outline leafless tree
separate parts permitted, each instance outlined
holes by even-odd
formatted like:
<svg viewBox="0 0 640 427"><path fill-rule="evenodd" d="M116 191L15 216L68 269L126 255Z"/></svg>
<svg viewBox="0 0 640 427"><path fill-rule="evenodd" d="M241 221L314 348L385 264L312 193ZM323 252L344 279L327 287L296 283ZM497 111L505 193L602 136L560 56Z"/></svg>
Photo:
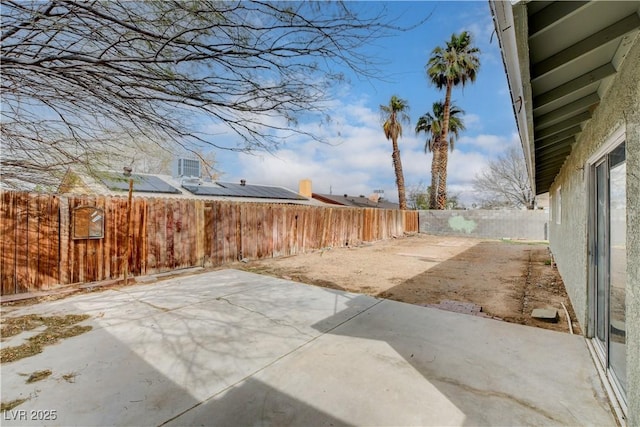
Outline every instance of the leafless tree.
<svg viewBox="0 0 640 427"><path fill-rule="evenodd" d="M482 206L486 208L506 207L534 209L535 196L532 192L521 147L510 146L504 155L490 161L487 167L475 177L473 187L480 197Z"/></svg>
<svg viewBox="0 0 640 427"><path fill-rule="evenodd" d="M407 187L407 198L408 208L414 210L425 210L429 209L429 204L431 192L431 186L426 186L423 182L419 182L418 184Z"/></svg>
<svg viewBox="0 0 640 427"><path fill-rule="evenodd" d="M296 126L301 119L324 111L334 86L349 77L334 70L348 70L357 76L376 77L379 70L362 49L374 40L398 30L382 8L331 2L165 1L126 1L6 0L1 9L2 134L1 183L6 187L22 182L42 184L69 165L82 165L99 168L102 152L119 152L123 145L139 139L169 142L189 149L222 148L237 150L271 149L297 133L307 133ZM239 138L242 143L228 143Z"/></svg>

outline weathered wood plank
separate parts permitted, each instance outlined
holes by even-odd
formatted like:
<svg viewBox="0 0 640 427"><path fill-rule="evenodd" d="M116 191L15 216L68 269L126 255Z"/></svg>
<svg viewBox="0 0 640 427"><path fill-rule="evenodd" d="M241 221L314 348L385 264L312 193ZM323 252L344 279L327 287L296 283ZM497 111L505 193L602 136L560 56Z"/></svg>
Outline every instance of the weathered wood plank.
<svg viewBox="0 0 640 427"><path fill-rule="evenodd" d="M120 250L118 246L118 233L119 229L117 219L118 199L108 198L105 201L105 224L104 253L108 266L105 266L105 274L107 278L112 279L118 278L121 268L122 260Z"/></svg>
<svg viewBox="0 0 640 427"><path fill-rule="evenodd" d="M55 196L43 195L39 195L41 216L40 219L38 264L38 290L46 290L54 287L57 283L58 278L56 276L57 271L58 253L57 247L58 241L57 225L58 211L54 210L57 204L57 199Z"/></svg>
<svg viewBox="0 0 640 427"><path fill-rule="evenodd" d="M172 269L176 267L175 250L175 242L177 235L180 232L175 229L176 223L174 216L176 213L171 203L167 203L166 216L165 232L166 240L166 260L163 266L163 270L167 270Z"/></svg>
<svg viewBox="0 0 640 427"><path fill-rule="evenodd" d="M202 263L203 267L210 267L214 264L212 254L215 240L214 231L214 224L213 222L214 216L213 204L210 202L202 202L202 209L201 217L202 225L202 235L200 238L202 254Z"/></svg>
<svg viewBox="0 0 640 427"><path fill-rule="evenodd" d="M212 220L214 232L211 256L213 264L217 266L222 265L224 257L225 237L223 230L224 230L224 219L222 216L222 203L214 202L212 206L213 218Z"/></svg>
<svg viewBox="0 0 640 427"><path fill-rule="evenodd" d="M193 233L193 238L195 241L195 266L204 266L205 262L205 240L209 240L210 236L206 233L205 226L205 221L204 202L200 200L196 200L194 203L195 227Z"/></svg>
<svg viewBox="0 0 640 427"><path fill-rule="evenodd" d="M15 266L16 272L16 293L28 292L29 288L28 283L28 223L29 221L28 216L29 194L24 193L19 195L16 200L16 225L17 229L16 238L16 262Z"/></svg>
<svg viewBox="0 0 640 427"><path fill-rule="evenodd" d="M84 239L82 240L84 251L81 255L83 260L82 267L83 276L80 282L90 282L100 280L102 280L98 272L98 248L100 244L99 239ZM95 197L89 197L82 203L86 206L96 207L97 202Z"/></svg>
<svg viewBox="0 0 640 427"><path fill-rule="evenodd" d="M168 263L167 259L168 247L167 228L168 213L167 200L164 199L158 200L154 204L153 214L155 233L150 235L152 239L150 243L154 247L153 252L155 256L154 272L162 272L168 270Z"/></svg>
<svg viewBox="0 0 640 427"><path fill-rule="evenodd" d="M255 206L252 204L242 204L243 212L243 225L242 229L243 245L243 257L250 259L257 259L257 220Z"/></svg>
<svg viewBox="0 0 640 427"><path fill-rule="evenodd" d="M224 239L223 245L222 264L239 260L237 251L240 246L239 242L240 238L239 217L239 212L236 212L236 206L231 205L230 203L224 202L221 207L221 213L222 227L221 232Z"/></svg>
<svg viewBox="0 0 640 427"><path fill-rule="evenodd" d="M191 229L193 229L194 219L191 214L191 208L192 204L185 200L180 200L181 224L181 235L180 260L181 258L180 267L182 268L190 266L191 264L195 249L194 243L191 238Z"/></svg>
<svg viewBox="0 0 640 427"><path fill-rule="evenodd" d="M27 238L27 245L26 249L27 257L25 281L23 285L30 291L37 290L39 285L38 280L38 274L39 268L38 264L39 248L40 241L39 237L40 213L39 197L36 193L28 196L27 205L27 222L26 226Z"/></svg>
<svg viewBox="0 0 640 427"><path fill-rule="evenodd" d="M243 217L242 215L241 204L230 204L230 208L232 212L232 224L235 224L235 245L231 248L229 261L233 262L243 258L243 254L244 250L242 246L243 240L243 235L244 231L242 227ZM234 228L230 228L231 230Z"/></svg>
<svg viewBox="0 0 640 427"><path fill-rule="evenodd" d="M2 251L0 268L1 280L1 291L2 295L8 295L16 293L17 289L16 282L16 253L17 227L17 208L16 204L17 198L17 193L13 192L2 192L2 205L0 211L2 218L2 222L0 226L0 237L2 240Z"/></svg>
<svg viewBox="0 0 640 427"><path fill-rule="evenodd" d="M196 224L195 206L193 202L184 200L182 205L183 211L183 227L184 235L183 258L183 267L187 267L196 265L196 242L195 238Z"/></svg>
<svg viewBox="0 0 640 427"><path fill-rule="evenodd" d="M124 277L125 267L129 273L132 269L131 257L131 253L130 249L127 256L127 245L131 245L130 238L130 230L128 226L128 217L127 213L129 204L127 197L117 197L116 218L116 222L115 226L119 229L116 235L118 249L121 261L118 265L118 277Z"/></svg>
<svg viewBox="0 0 640 427"><path fill-rule="evenodd" d="M132 220L133 233L132 252L134 257L132 271L132 276L138 276L146 273L146 214L146 198L135 198Z"/></svg>
<svg viewBox="0 0 640 427"><path fill-rule="evenodd" d="M189 266L202 266L202 246L198 238L198 232L202 233L202 225L200 221L200 213L199 213L201 201L197 200L187 202L189 222L188 226L186 227L189 233L190 248L188 253L189 257Z"/></svg>

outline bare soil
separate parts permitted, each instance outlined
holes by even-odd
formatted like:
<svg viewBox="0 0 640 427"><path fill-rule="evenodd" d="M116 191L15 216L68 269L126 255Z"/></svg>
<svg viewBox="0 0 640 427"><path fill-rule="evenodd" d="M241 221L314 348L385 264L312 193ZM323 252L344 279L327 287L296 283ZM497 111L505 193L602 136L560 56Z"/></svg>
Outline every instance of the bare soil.
<svg viewBox="0 0 640 427"><path fill-rule="evenodd" d="M574 333L581 333L559 273L551 264L547 243L533 242L486 240L418 234L411 236L346 248L328 248L311 253L280 258L239 263L233 267L248 271L330 288L365 294L418 305L437 305L450 310L471 313L487 316L510 322L559 331L568 332L568 324L561 302L565 305L573 322ZM532 318L531 314L534 308L553 308L558 310L560 320L556 323L550 323ZM467 309L474 304L475 310Z"/></svg>

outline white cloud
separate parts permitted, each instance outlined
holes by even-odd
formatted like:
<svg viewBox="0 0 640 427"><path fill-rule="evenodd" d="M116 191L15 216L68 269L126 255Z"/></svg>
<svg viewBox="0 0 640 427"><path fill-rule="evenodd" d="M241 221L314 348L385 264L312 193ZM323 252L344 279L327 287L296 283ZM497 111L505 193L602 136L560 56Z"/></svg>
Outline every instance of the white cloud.
<svg viewBox="0 0 640 427"><path fill-rule="evenodd" d="M310 124L304 126L303 130L314 133L330 143L325 144L310 140L302 141L303 136L287 142L285 147L275 151L273 155L243 155L239 157L239 169L231 179L244 178L251 182L282 185L296 190L300 179L310 178L315 192L327 193L331 190L336 194L368 195L375 189L384 189L388 198L397 198L397 193L391 156L392 150L391 142L385 139L379 123L379 115L370 109L357 104L339 107L336 111L338 118L322 125ZM405 129L405 135L399 142L406 175L419 173L424 174L427 165L425 155L421 152L422 142L413 133L413 128L409 124Z"/></svg>
<svg viewBox="0 0 640 427"><path fill-rule="evenodd" d="M324 124L319 130L315 124L307 125L308 132L315 127L321 136L329 140L332 144L323 144L316 141L297 139L287 142L286 146L273 154L243 155L239 157L239 167L232 180L243 178L254 183L280 185L296 190L301 179L312 179L313 192L358 195L368 195L375 189L383 189L388 199L397 201L397 192L391 156L391 142L386 140L379 125L378 115L370 109L357 104L353 106L342 106L338 111L341 119ZM456 144L456 149L449 153L448 172L448 189L459 195L463 202L469 205L475 200L472 188L473 178L487 165L488 161L519 140L516 134L506 136L482 134L473 136L463 136ZM423 152L423 136L414 136L412 126L405 126L405 136L399 140L406 187L421 183L429 186L432 154ZM480 117L471 114L471 121L481 127Z"/></svg>
<svg viewBox="0 0 640 427"><path fill-rule="evenodd" d="M480 116L476 114L465 114L462 118L464 124L467 130L467 131L474 130L478 130L482 129L482 125Z"/></svg>
<svg viewBox="0 0 640 427"><path fill-rule="evenodd" d="M519 137L517 133L513 133L508 136L501 135L483 134L472 136L463 136L456 142L456 146L468 150L477 150L492 155L500 154L506 150L510 146L519 144Z"/></svg>

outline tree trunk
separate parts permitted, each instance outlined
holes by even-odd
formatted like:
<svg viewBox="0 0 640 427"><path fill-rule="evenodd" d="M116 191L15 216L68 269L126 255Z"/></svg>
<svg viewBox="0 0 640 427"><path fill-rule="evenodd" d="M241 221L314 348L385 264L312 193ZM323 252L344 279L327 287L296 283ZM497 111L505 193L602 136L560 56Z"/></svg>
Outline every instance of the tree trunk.
<svg viewBox="0 0 640 427"><path fill-rule="evenodd" d="M446 185L447 175L448 152L449 148L448 143L442 142L439 146L439 169L438 173L439 175L439 179L437 191L437 209L442 210L446 209L447 199L447 183Z"/></svg>
<svg viewBox="0 0 640 427"><path fill-rule="evenodd" d="M437 196L437 191L439 184L439 171L440 165L439 161L440 157L440 143L439 138L433 143L432 150L433 155L431 169L431 184L429 198L429 209L438 209Z"/></svg>
<svg viewBox="0 0 640 427"><path fill-rule="evenodd" d="M400 155L400 153L397 142L397 136L392 139L393 150L392 154L393 164L395 172L396 178L396 184L398 189L399 205L400 210L406 210L407 208L406 202L405 187L404 179Z"/></svg>
<svg viewBox="0 0 640 427"><path fill-rule="evenodd" d="M446 192L447 163L448 159L448 135L450 119L450 113L451 95L453 83L452 81L447 81L445 100L443 110L443 126L441 134L441 154L440 159L439 182L437 194L438 204L438 209L442 210L446 208L447 197Z"/></svg>

